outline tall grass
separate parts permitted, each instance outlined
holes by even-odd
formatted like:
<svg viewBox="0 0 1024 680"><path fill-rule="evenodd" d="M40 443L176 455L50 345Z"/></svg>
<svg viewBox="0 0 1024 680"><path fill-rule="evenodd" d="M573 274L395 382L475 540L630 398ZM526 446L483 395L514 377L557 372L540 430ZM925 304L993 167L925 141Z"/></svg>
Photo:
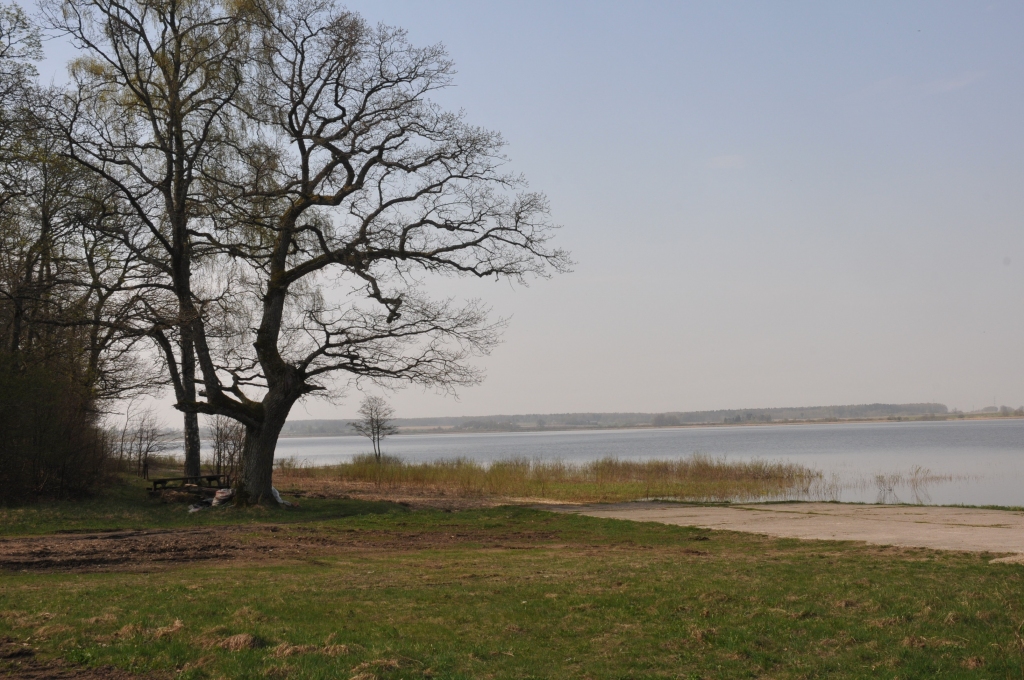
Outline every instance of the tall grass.
<svg viewBox="0 0 1024 680"><path fill-rule="evenodd" d="M461 496L490 496L510 498L531 498L578 502L610 502L657 498L708 501L771 499L807 497L814 485L822 483L822 473L796 464L768 461L732 462L700 454L676 460L630 461L613 458L581 463L515 458L497 461L487 465L465 458L445 459L420 463L407 462L395 457L384 456L380 462L370 455L356 457L352 462L328 466L312 466L285 460L280 462L275 477L275 485L301 487L303 480L369 485L388 491L411 488Z"/></svg>

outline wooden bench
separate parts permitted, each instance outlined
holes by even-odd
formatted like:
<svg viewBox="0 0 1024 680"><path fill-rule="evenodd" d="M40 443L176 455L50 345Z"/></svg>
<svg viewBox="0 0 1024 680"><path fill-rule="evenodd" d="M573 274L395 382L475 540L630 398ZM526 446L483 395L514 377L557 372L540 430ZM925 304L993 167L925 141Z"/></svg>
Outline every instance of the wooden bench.
<svg viewBox="0 0 1024 680"><path fill-rule="evenodd" d="M200 487L220 489L230 487L229 475L214 475L204 475L189 477L165 478L159 478L149 479L152 483L152 491L156 491L171 488L179 488L189 485L194 485Z"/></svg>

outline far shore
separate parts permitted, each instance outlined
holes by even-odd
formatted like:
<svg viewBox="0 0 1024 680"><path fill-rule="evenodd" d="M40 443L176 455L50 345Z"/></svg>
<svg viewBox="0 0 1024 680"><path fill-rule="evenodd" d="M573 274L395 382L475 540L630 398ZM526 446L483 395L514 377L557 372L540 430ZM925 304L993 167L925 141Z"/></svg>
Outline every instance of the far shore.
<svg viewBox="0 0 1024 680"><path fill-rule="evenodd" d="M594 431L646 430L770 426L795 425L824 425L841 424L958 421L1017 420L1024 419L1021 415L1002 415L990 413L958 413L952 414L872 418L833 418L800 420L796 419L719 423L710 422L673 425L656 425L650 424L636 425L592 426L571 427L563 426L546 428L526 427L521 428L465 429L452 426L422 427L400 427L396 436L405 435L452 435L581 432ZM286 433L280 435L280 439L304 438L361 437L354 432L334 432L332 433L312 433L308 434Z"/></svg>

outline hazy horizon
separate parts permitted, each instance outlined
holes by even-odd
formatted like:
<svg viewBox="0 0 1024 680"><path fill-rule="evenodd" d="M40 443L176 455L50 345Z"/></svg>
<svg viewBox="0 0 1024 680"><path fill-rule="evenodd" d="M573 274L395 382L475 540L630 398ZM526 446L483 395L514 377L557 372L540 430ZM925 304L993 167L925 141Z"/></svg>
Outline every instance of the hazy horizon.
<svg viewBox="0 0 1024 680"><path fill-rule="evenodd" d="M390 396L399 417L476 416L500 413L655 412L777 407L786 405L935 402L969 412L989 405L1024 405L1024 356L1017 350L1024 333L1024 230L1024 129L1024 66L1019 57L1019 37L1024 31L1024 5L1005 3L703 3L521 2L516 4L355 0L346 4L369 19L405 27L415 44L445 43L458 68L457 87L440 95L443 105L465 109L471 121L505 134L512 168L549 196L555 221L564 226L556 239L578 262L573 273L518 289L488 281L443 281L440 293L483 299L510 322L503 346L476 363L489 373L485 384L462 391L460 402L412 387ZM360 397L354 390L338 405L314 401L294 407L292 419L353 417ZM43 76L61 79L67 47L50 41Z"/></svg>

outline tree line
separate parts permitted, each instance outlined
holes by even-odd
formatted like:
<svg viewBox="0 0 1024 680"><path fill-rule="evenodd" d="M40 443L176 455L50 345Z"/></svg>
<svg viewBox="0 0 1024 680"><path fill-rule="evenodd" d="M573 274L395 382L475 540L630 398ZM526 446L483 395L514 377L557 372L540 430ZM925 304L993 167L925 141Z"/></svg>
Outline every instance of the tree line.
<svg viewBox="0 0 1024 680"><path fill-rule="evenodd" d="M217 2L212 0L43 0L33 20L14 4L0 12L0 322L4 334L0 379L11 384L0 410L0 454L30 467L50 454L65 462L99 448L98 420L106 404L155 389L170 388L184 420L186 477L199 474L199 415L228 419L245 429L235 495L243 503L272 503L271 478L276 440L294 403L309 396L333 396L365 380L388 386L411 382L446 392L481 380L470 359L491 350L504 327L481 302L431 297L431 282L449 276L524 280L569 269L567 253L551 245L553 230L546 198L508 170L501 134L470 124L462 113L444 110L431 96L452 84L453 64L441 46L415 47L400 28L372 24L327 0ZM65 86L41 85L34 68L44 32L77 48ZM56 434L54 413L73 419L78 438Z"/></svg>

